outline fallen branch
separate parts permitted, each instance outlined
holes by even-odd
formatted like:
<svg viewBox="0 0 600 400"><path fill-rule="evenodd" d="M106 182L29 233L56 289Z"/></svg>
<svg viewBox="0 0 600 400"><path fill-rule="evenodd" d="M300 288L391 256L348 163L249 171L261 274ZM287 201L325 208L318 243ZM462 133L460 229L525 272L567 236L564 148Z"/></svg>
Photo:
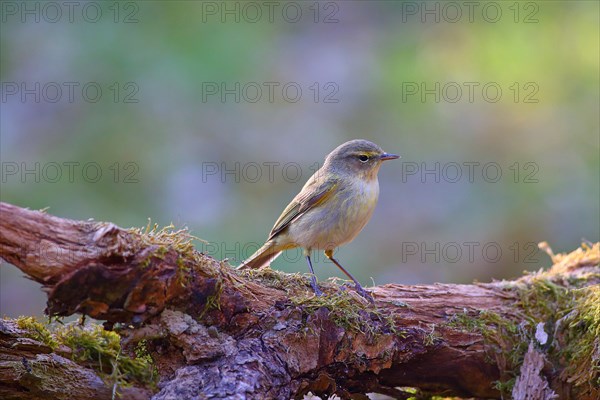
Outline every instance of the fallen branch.
<svg viewBox="0 0 600 400"><path fill-rule="evenodd" d="M370 288L376 303L372 306L351 290L341 290L333 281L321 284L326 296L314 298L306 277L272 271L236 271L225 263L194 251L189 233L165 229L125 230L112 224L89 221L72 221L0 202L0 256L43 285L48 294L47 314L62 317L78 312L105 321L106 328L119 330L126 351L143 340L161 379L153 399L188 398L248 398L281 399L301 396L309 391L320 395L336 394L344 398L372 392L384 393L400 399L410 396L403 388L416 388L420 393L499 399L502 393L520 395L512 388L531 342L552 368L535 369L548 396L576 396L581 399L595 399L600 395L599 348L600 314L593 300L598 294L600 245L579 249L568 255L553 256L554 266L549 271L528 275L516 281L469 285L384 285ZM0 382L17 391L16 378L2 373ZM540 323L550 338L545 345L535 338ZM1 347L0 362L12 352L11 347ZM30 360L44 352L33 349L25 358ZM106 392L96 392L94 398L108 398ZM588 345L587 354L577 350Z"/></svg>

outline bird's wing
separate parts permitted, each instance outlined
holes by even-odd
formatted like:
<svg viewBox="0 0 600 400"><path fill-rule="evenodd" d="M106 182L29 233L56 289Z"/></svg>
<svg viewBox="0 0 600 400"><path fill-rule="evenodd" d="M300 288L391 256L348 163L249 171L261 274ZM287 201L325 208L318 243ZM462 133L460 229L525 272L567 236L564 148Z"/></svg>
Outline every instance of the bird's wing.
<svg viewBox="0 0 600 400"><path fill-rule="evenodd" d="M326 180L311 179L298 195L292 200L282 213L276 222L270 233L268 240L270 240L287 227L294 220L309 210L321 204L325 201L338 190L338 180L335 178L330 178Z"/></svg>

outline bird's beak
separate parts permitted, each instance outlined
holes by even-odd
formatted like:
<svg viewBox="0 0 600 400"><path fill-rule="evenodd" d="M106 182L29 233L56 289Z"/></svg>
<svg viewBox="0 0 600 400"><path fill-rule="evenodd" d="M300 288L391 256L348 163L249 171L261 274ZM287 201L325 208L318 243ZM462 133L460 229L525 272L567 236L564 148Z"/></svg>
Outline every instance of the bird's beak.
<svg viewBox="0 0 600 400"><path fill-rule="evenodd" d="M384 153L380 155L380 160L383 160L381 161L396 159L400 158L400 156L395 154L392 154Z"/></svg>

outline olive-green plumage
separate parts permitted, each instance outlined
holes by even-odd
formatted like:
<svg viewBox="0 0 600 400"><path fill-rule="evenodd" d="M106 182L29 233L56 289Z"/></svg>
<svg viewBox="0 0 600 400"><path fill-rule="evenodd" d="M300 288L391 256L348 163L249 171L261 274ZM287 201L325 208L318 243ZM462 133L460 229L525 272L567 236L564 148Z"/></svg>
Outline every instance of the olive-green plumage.
<svg viewBox="0 0 600 400"><path fill-rule="evenodd" d="M299 247L303 248L311 271L313 288L317 294L321 293L316 284L310 256L312 249L324 250L326 255L347 275L356 283L358 292L370 299L360 285L332 256L336 248L353 240L364 227L371 217L378 199L379 189L377 174L383 161L400 157L385 153L379 146L366 140L357 139L347 142L334 149L326 158L323 166L311 176L302 189L285 209L275 223L265 244L250 257L241 264L239 268L261 268L273 261L284 250Z"/></svg>

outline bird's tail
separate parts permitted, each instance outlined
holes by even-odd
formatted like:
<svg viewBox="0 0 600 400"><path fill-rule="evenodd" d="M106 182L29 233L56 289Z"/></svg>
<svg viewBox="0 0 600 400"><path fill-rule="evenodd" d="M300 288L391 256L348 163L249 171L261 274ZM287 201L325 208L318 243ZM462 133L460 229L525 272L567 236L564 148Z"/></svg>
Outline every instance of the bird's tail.
<svg viewBox="0 0 600 400"><path fill-rule="evenodd" d="M251 256L239 265L236 269L258 269L263 267L271 262L279 256L283 250L274 240L269 240Z"/></svg>

